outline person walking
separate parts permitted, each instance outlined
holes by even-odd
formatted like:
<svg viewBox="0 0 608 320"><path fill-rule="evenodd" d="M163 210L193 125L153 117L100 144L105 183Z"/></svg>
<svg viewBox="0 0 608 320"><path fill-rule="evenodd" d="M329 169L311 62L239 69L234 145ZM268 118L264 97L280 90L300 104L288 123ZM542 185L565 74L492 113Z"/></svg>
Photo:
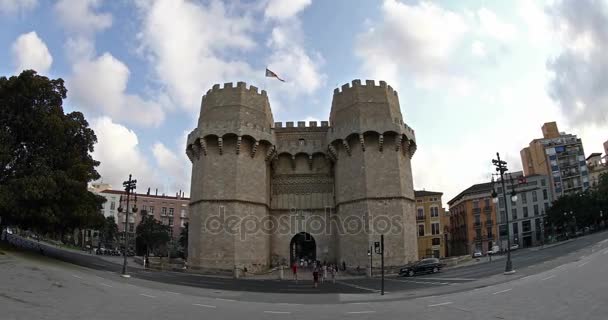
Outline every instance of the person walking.
<svg viewBox="0 0 608 320"><path fill-rule="evenodd" d="M337 266L335 265L331 265L330 268L331 275L332 277L332 281L334 285L336 282Z"/></svg>
<svg viewBox="0 0 608 320"><path fill-rule="evenodd" d="M319 275L319 269L315 264L313 267L313 280L314 288L316 288L318 287Z"/></svg>
<svg viewBox="0 0 608 320"><path fill-rule="evenodd" d="M298 279L297 274L298 269L298 265L297 261L293 263L292 267L293 277L297 284Z"/></svg>
<svg viewBox="0 0 608 320"><path fill-rule="evenodd" d="M327 270L328 268L326 264L323 264L322 269L322 278L321 283L325 283L324 282L327 278L328 274L328 270Z"/></svg>

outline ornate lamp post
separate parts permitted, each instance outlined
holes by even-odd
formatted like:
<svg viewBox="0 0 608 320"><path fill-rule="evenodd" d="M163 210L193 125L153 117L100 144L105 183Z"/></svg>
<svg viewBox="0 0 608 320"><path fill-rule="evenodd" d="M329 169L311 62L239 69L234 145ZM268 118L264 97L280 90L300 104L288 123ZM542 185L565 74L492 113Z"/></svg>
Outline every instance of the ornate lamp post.
<svg viewBox="0 0 608 320"><path fill-rule="evenodd" d="M509 224L509 212L507 202L508 204L504 179L504 173L508 170L506 166L506 161L501 160L498 152L496 152L497 158L492 160L493 165L496 166L496 171L499 172L502 187L502 191L505 204L505 218L507 230L507 259L504 274L511 274L516 273L512 266L511 255L510 227ZM511 201L516 202L517 200L517 195L514 186L512 186ZM498 195L493 186L492 197L495 204L499 202Z"/></svg>
<svg viewBox="0 0 608 320"><path fill-rule="evenodd" d="M137 180L132 180L132 176L130 173L128 181L123 182L127 198L126 203L124 232L125 232L123 256L124 258L122 272L121 276L127 278L131 276L127 274L127 254L129 247L129 234L128 230L129 224L129 213L131 210L134 214L138 210L135 203L130 211L130 204L129 206L131 192L135 190L136 186ZM119 205L118 212L122 212L123 210L121 203ZM137 197L135 193L135 201L137 201Z"/></svg>

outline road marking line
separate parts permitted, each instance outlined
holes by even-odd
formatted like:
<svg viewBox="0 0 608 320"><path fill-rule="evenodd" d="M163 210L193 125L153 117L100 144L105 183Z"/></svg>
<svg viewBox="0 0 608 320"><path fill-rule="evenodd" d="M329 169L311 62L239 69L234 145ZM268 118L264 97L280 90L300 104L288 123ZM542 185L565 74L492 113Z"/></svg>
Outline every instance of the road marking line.
<svg viewBox="0 0 608 320"><path fill-rule="evenodd" d="M374 313L377 311L355 311L351 312L347 312L347 314L365 314Z"/></svg>
<svg viewBox="0 0 608 320"><path fill-rule="evenodd" d="M494 295L507 292L513 290L511 289L507 289L503 290L493 293L493 295Z"/></svg>
<svg viewBox="0 0 608 320"><path fill-rule="evenodd" d="M541 281L544 281L555 277L555 275L551 275L551 276L541 279Z"/></svg>
<svg viewBox="0 0 608 320"><path fill-rule="evenodd" d="M580 264L576 267L581 267L589 263L589 261L587 261L585 262Z"/></svg>
<svg viewBox="0 0 608 320"><path fill-rule="evenodd" d="M181 293L174 292L168 291L164 291L167 293L171 294L180 295Z"/></svg>
<svg viewBox="0 0 608 320"><path fill-rule="evenodd" d="M430 307L440 306L452 304L454 302L443 302L445 303L441 303L429 305L427 306Z"/></svg>
<svg viewBox="0 0 608 320"><path fill-rule="evenodd" d="M196 303L192 305L208 308L216 308L216 306L210 305L200 304L196 304Z"/></svg>
<svg viewBox="0 0 608 320"><path fill-rule="evenodd" d="M291 314L291 312L285 311L264 311L264 313L275 314Z"/></svg>
<svg viewBox="0 0 608 320"><path fill-rule="evenodd" d="M384 280L393 281L411 283L424 284L443 285L449 285L449 283L443 282L436 282L422 281L408 280L390 279L386 279Z"/></svg>
<svg viewBox="0 0 608 320"><path fill-rule="evenodd" d="M425 277L421 277L417 279L427 280L446 281L473 281L477 279L469 278L443 278Z"/></svg>
<svg viewBox="0 0 608 320"><path fill-rule="evenodd" d="M110 284L101 283L99 284L107 287L114 287L110 285L108 285Z"/></svg>
<svg viewBox="0 0 608 320"><path fill-rule="evenodd" d="M214 298L217 300L224 301L234 302L237 300L230 299L218 298Z"/></svg>
<svg viewBox="0 0 608 320"><path fill-rule="evenodd" d="M80 279L84 279L82 277L75 275L71 275L74 277Z"/></svg>
<svg viewBox="0 0 608 320"><path fill-rule="evenodd" d="M145 294L140 294L141 296L145 296L151 298L156 298L156 296L149 295Z"/></svg>
<svg viewBox="0 0 608 320"><path fill-rule="evenodd" d="M364 287L340 281L336 281L336 283L337 283L348 286L352 287L357 289L370 291L376 293L381 291Z"/></svg>
<svg viewBox="0 0 608 320"><path fill-rule="evenodd" d="M350 303L348 304L354 305L358 305L371 304L368 302L353 302L355 303Z"/></svg>

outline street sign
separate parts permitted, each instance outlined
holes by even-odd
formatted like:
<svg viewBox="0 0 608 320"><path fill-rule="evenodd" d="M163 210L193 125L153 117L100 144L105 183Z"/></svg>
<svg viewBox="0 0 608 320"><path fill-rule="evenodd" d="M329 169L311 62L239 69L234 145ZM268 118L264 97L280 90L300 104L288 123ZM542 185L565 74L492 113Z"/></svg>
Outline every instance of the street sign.
<svg viewBox="0 0 608 320"><path fill-rule="evenodd" d="M381 249L380 242L374 242L374 251L376 254L380 254L382 253Z"/></svg>

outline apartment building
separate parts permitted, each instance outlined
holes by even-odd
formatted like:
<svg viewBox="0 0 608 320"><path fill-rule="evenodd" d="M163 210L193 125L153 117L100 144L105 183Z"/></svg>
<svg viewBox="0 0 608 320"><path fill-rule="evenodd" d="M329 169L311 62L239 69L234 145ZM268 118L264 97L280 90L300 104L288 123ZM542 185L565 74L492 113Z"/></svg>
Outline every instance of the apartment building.
<svg viewBox="0 0 608 320"><path fill-rule="evenodd" d="M414 191L416 202L416 213L418 249L418 255L420 259L431 257L442 258L446 257L446 240L444 236L445 210L442 206L442 192L424 191Z"/></svg>

